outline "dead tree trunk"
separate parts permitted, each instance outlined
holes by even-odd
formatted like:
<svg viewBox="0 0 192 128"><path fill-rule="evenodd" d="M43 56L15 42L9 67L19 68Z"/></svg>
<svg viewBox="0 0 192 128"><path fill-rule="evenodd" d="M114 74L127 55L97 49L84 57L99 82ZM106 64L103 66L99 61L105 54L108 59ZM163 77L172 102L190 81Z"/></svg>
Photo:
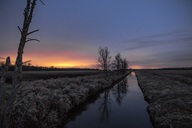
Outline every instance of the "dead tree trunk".
<svg viewBox="0 0 192 128"><path fill-rule="evenodd" d="M31 3L31 0L27 0L27 4L24 11L24 20L22 29L22 31L18 25L18 27L21 34L21 36L18 50L17 55L16 61L15 63L15 67L13 75L12 82L11 93L6 102L2 107L3 110L1 114L2 114L1 125L2 128L8 128L10 125L10 121L11 113L14 101L16 96L17 90L19 88L21 80L22 80L22 63L23 65L22 57L25 44L29 41L35 40L37 39L28 39L27 36L33 33L39 31L37 30L30 32L28 32L29 28L31 22L34 9L36 4L36 0L33 0Z"/></svg>
<svg viewBox="0 0 192 128"><path fill-rule="evenodd" d="M1 111L0 116L0 127L4 127L2 126L4 118L3 116L4 108L5 96L4 98L5 90L5 82L7 75L9 67L11 60L10 62L10 57L7 57L5 67L6 68L2 69L2 76L0 80L0 113Z"/></svg>
<svg viewBox="0 0 192 128"><path fill-rule="evenodd" d="M4 89L5 87L4 86L8 71L10 63L10 57L7 57L6 62L5 68L3 69L2 70L2 75L0 81L0 104L1 108L0 106L1 110L3 105L4 99Z"/></svg>
<svg viewBox="0 0 192 128"><path fill-rule="evenodd" d="M11 94L10 95L7 99L6 103L2 105L2 108L0 109L4 110L1 112L1 117L0 127L4 128L8 128L10 125L10 121L11 113L13 105L14 100L16 96L17 91L20 86L20 83L22 79L22 68L23 62L22 58L24 49L26 43L30 41L40 41L36 39L33 39L27 38L29 35L35 32L40 31L38 29L30 32L28 32L29 30L30 24L32 20L33 13L36 3L37 0L27 0L27 2L26 6L24 10L24 18L22 30L18 25L19 32L20 30L21 36L20 41L18 49L17 56L15 64L15 67L12 80ZM3 82L4 80L5 79L0 80Z"/></svg>
<svg viewBox="0 0 192 128"><path fill-rule="evenodd" d="M10 63L10 57L7 57L6 62L5 68L3 69L2 70L2 76L0 80L0 96L1 100L0 98L1 102L0 100L0 105L2 105L2 101L4 96L4 86L8 71Z"/></svg>
<svg viewBox="0 0 192 128"><path fill-rule="evenodd" d="M5 67L6 68L2 69L2 75L0 83L4 83L6 79L7 75L7 74L9 67L11 60L10 62L10 58L9 55L6 59L6 62Z"/></svg>
<svg viewBox="0 0 192 128"><path fill-rule="evenodd" d="M21 82L22 78L22 68L23 62L22 58L24 49L26 43L30 41L40 41L36 39L31 39L26 37L29 37L27 36L35 32L39 31L38 29L30 32L28 32L29 30L30 24L32 20L33 13L36 3L37 0L33 0L31 3L31 0L27 0L27 4L26 6L23 15L24 13L24 20L22 29L21 30L19 26L18 25L19 32L20 30L21 36L19 46L17 54L17 58L16 59L14 72L13 79L13 84L15 84L15 85Z"/></svg>

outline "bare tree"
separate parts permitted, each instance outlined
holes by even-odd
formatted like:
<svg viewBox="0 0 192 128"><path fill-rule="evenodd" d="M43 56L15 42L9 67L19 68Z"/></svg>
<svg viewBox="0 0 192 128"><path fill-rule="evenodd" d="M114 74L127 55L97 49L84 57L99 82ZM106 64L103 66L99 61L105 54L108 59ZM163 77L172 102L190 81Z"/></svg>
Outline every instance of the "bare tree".
<svg viewBox="0 0 192 128"><path fill-rule="evenodd" d="M6 61L4 69L0 67L2 72L1 80L0 83L4 83L6 79L7 74L9 67L10 63L11 63L9 55L6 59Z"/></svg>
<svg viewBox="0 0 192 128"><path fill-rule="evenodd" d="M99 55L97 62L98 60L98 64L99 68L100 68L105 71L107 72L109 70L111 63L111 58L110 53L108 49L108 47L103 47L105 48L99 47L98 51Z"/></svg>
<svg viewBox="0 0 192 128"><path fill-rule="evenodd" d="M4 119L5 111L6 108L4 108L5 96L5 82L7 75L7 74L9 67L10 63L11 63L9 55L6 59L6 62L4 68L1 67L2 75L0 81L0 127L4 127L3 123Z"/></svg>
<svg viewBox="0 0 192 128"><path fill-rule="evenodd" d="M26 43L32 41L38 41L39 43L39 40L35 39L28 38L28 36L35 32L39 31L39 29L32 31L29 32L29 28L32 21L33 14L34 10L37 0L27 0L27 2L26 6L24 10L24 18L22 30L18 25L19 32L20 30L21 36L19 46L17 54L17 58L16 59L14 72L13 79L13 83L15 84L19 84L17 83L21 82L22 78L22 67L23 63L22 59L24 48Z"/></svg>
<svg viewBox="0 0 192 128"><path fill-rule="evenodd" d="M34 10L37 0L27 0L27 2L26 6L24 10L24 19L22 29L18 26L19 32L20 30L21 36L20 41L18 49L17 54L15 65L15 69L14 70L12 83L11 92L10 96L6 98L6 103L4 103L0 104L1 110L1 114L0 127L4 128L8 128L10 125L10 119L12 111L13 103L16 96L17 91L20 85L20 83L22 79L22 65L24 64L22 59L24 48L26 43L32 41L38 41L40 40L28 38L28 36L40 30L37 30L39 29L32 31L29 32L29 28L32 21L33 14ZM5 65L10 64L10 60L9 56ZM1 80L2 84L3 83L5 82L3 82L5 78L2 77ZM23 115L23 118L28 109L27 107ZM18 123L18 128L21 123L22 120L21 120ZM45 4L40 0L38 0L43 4ZM1 86L2 90L3 88L3 84ZM1 102L3 102L2 99ZM1 98L3 97L2 95ZM23 119L22 117L21 119ZM4 91L3 92L4 94Z"/></svg>
<svg viewBox="0 0 192 128"><path fill-rule="evenodd" d="M122 70L126 70L128 67L128 60L127 62L126 58L125 58L121 60L121 68Z"/></svg>
<svg viewBox="0 0 192 128"><path fill-rule="evenodd" d="M112 64L113 68L113 69L118 70L122 69L121 68L121 54L119 53L117 53L115 57L115 59Z"/></svg>
<svg viewBox="0 0 192 128"><path fill-rule="evenodd" d="M1 106L4 102L4 86L7 75L7 74L9 67L10 63L11 63L9 55L6 60L6 62L4 68L1 67L2 75L0 81L0 104ZM1 114L3 110L3 107L0 107L1 111L0 110ZM1 118L2 120L2 117Z"/></svg>

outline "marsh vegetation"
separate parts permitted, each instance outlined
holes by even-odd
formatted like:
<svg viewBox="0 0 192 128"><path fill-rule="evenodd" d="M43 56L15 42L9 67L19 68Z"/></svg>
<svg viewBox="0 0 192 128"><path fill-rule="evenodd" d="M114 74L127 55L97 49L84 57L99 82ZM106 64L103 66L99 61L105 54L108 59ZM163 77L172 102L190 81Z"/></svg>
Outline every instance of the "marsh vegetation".
<svg viewBox="0 0 192 128"><path fill-rule="evenodd" d="M111 72L107 78L105 74L92 75L81 77L81 76L73 78L62 78L43 80L36 80L29 82L22 82L18 89L12 105L12 109L10 117L10 122L9 127L19 126L20 127L57 127L62 124L70 110L80 104L86 101L89 96L95 95L98 91L111 86L115 82L121 79L130 72L125 72L118 76L116 72ZM10 84L6 84L5 89L5 102L10 97L11 93L11 89L12 85ZM1 105L2 107L6 105Z"/></svg>
<svg viewBox="0 0 192 128"><path fill-rule="evenodd" d="M192 108L191 110L192 102L192 85L192 70L144 70L142 71L137 71L137 75L139 83L140 86L144 94L146 100L147 100L149 104L148 109L147 107L151 119L155 128L168 128L166 127L173 128L188 128L192 127Z"/></svg>
<svg viewBox="0 0 192 128"><path fill-rule="evenodd" d="M122 79L132 71L128 70L128 62L119 52L115 55L113 61L108 47L99 47L98 51L97 66L97 70L75 71L62 71L53 67L54 71L50 70L48 67L44 68L37 68L30 66L29 72L24 72L23 70L28 62L32 60L24 61L23 58L26 44L32 41L40 41L37 39L29 37L34 33L39 31L39 29L30 31L30 26L32 22L33 16L37 1L44 5L43 0L26 0L26 5L23 14L23 20L22 27L18 26L20 37L19 43L14 64L10 67L11 63L11 59L9 56L0 58L6 60L3 66L1 64L0 81L0 128L20 128L24 127L33 128L43 128L47 127L52 128L62 126L70 114L72 110L77 108L81 104L85 103L89 97L91 97L97 94L101 91L114 85L114 83ZM165 128L169 127L171 128L192 127L192 108L191 110L192 102L192 70L141 70L136 72L139 82L140 87L144 94L145 99L148 101L149 105L147 108L154 127L159 128ZM101 104L99 108L102 120L109 119L110 113L109 102L110 100L109 95L113 95L117 105L121 105L123 100L127 95L127 86L123 86L119 82L112 90L108 90L101 94ZM114 112L119 116L119 111L123 115L122 117L129 115L129 113L123 113L120 108ZM136 121L142 115L134 115L132 122L141 123ZM137 96L131 98L133 104L138 101ZM131 110L137 112L136 108L140 107L137 103ZM30 69L33 68L38 69L38 72L33 70ZM8 71L12 66L12 73ZM112 126L115 127L122 125L120 124ZM114 119L110 126L116 121ZM140 45L141 48L146 45ZM134 49L138 47L133 47L130 49ZM60 55L64 57L68 55ZM126 124L127 128L130 124ZM144 96L141 94L140 98Z"/></svg>

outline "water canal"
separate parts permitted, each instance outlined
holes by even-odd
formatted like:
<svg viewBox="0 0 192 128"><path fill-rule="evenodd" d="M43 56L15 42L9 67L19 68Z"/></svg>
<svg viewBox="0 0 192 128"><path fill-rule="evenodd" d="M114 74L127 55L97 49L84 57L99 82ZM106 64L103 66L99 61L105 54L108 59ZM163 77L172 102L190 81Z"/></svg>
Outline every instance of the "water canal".
<svg viewBox="0 0 192 128"><path fill-rule="evenodd" d="M117 84L112 88L107 90L102 93L93 101L85 106L83 110L71 119L64 127L65 128L119 128L152 128L152 125L149 118L146 108L148 104L147 103L144 99L143 94L138 85L137 80L137 79L134 72L133 72L129 75L123 80Z"/></svg>

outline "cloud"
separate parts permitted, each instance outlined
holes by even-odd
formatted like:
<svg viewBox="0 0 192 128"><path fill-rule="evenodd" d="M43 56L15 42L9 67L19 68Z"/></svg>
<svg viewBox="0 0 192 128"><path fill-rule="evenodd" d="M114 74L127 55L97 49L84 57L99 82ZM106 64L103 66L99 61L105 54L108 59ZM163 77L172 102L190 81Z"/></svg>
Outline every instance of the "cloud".
<svg viewBox="0 0 192 128"><path fill-rule="evenodd" d="M165 61L171 61L172 63L183 62L191 62L191 67L192 65L192 55L191 57L192 52L188 51L186 52L170 52L158 54L157 54L153 57L159 57L161 61L167 62Z"/></svg>
<svg viewBox="0 0 192 128"><path fill-rule="evenodd" d="M0 58L1 59L5 59L7 58L1 57Z"/></svg>
<svg viewBox="0 0 192 128"><path fill-rule="evenodd" d="M127 41L128 42L138 42L138 41L152 38L155 38L167 36L171 36L177 34L182 34L187 32L191 34L192 33L192 29L187 30L175 31L164 33L154 35L146 36L134 39Z"/></svg>
<svg viewBox="0 0 192 128"><path fill-rule="evenodd" d="M181 41L192 41L192 37L184 37L179 40Z"/></svg>
<svg viewBox="0 0 192 128"><path fill-rule="evenodd" d="M111 51L114 52L129 51L138 50L139 49L151 47L155 46L160 45L164 42L168 43L167 42L169 41L161 40L141 40L143 41L133 42L135 43L131 42L133 43L128 43L129 46L123 46L128 48L125 48L117 50Z"/></svg>
<svg viewBox="0 0 192 128"><path fill-rule="evenodd" d="M138 58L136 57L131 60L128 61L130 61L130 65L138 65L142 67L149 68L156 68L177 67L192 67L192 51L188 50L186 50L182 52L178 51L171 51L160 53L159 53L148 55L142 58Z"/></svg>
<svg viewBox="0 0 192 128"><path fill-rule="evenodd" d="M182 35L172 38L168 37L170 38L154 39L156 38L152 39L143 38L143 40L137 39L139 40L133 40L136 42L127 42L127 46L128 45L126 49L124 45L124 48L118 50L114 50L113 52L129 51L136 50L144 48L157 46L159 45L163 46L161 45L170 45L170 44L174 46L172 46L174 49L175 45L174 44L178 43L182 43L182 47L188 46L192 46L192 43L188 41L192 41L192 36L190 35ZM154 36L148 36L149 37L156 37ZM166 34L161 34L161 35L165 35ZM180 32L176 32L174 33L178 33ZM160 34L158 35L160 36ZM157 35L156 36L157 38Z"/></svg>
<svg viewBox="0 0 192 128"><path fill-rule="evenodd" d="M134 45L135 46L130 46L126 48L114 51L113 52L127 51L141 49L141 48L150 47L151 46L151 42L149 42L143 41L145 42L140 42Z"/></svg>

